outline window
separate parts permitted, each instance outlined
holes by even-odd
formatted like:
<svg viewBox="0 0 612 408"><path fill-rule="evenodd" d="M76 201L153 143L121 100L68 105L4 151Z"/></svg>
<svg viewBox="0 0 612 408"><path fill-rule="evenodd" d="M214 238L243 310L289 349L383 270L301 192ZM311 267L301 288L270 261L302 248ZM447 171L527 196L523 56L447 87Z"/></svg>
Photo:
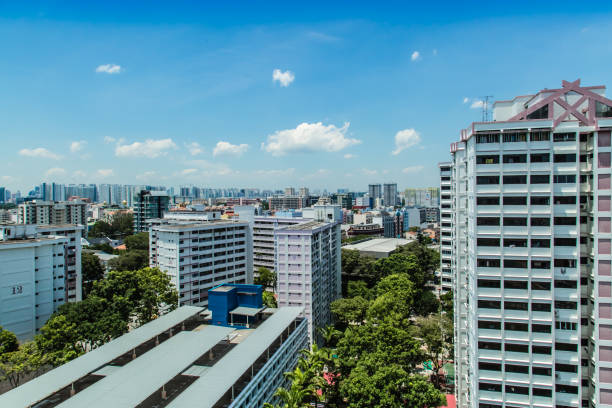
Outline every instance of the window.
<svg viewBox="0 0 612 408"><path fill-rule="evenodd" d="M528 374L529 372L529 366L524 365L506 364L505 365L505 371L508 372L517 373Z"/></svg>
<svg viewBox="0 0 612 408"><path fill-rule="evenodd" d="M528 350L528 345L520 344L518 344L506 343L504 347L506 352L513 352L528 353L529 349Z"/></svg>
<svg viewBox="0 0 612 408"><path fill-rule="evenodd" d="M505 280L504 283L504 288L507 289L519 289L524 290L522 289L527 289L527 281L526 281Z"/></svg>
<svg viewBox="0 0 612 408"><path fill-rule="evenodd" d="M555 391L561 393L574 394L578 394L578 388L577 386L573 386L560 384L556 384L555 387Z"/></svg>
<svg viewBox="0 0 612 408"><path fill-rule="evenodd" d="M550 291L551 287L551 283L549 282L545 282L533 281L531 284L531 289L533 290Z"/></svg>
<svg viewBox="0 0 612 408"><path fill-rule="evenodd" d="M525 331L523 332L529 331L529 325L526 323L509 322L505 322L504 325L505 330L514 331Z"/></svg>
<svg viewBox="0 0 612 408"><path fill-rule="evenodd" d="M500 221L499 217L477 217L477 225L490 226L498 226L500 225Z"/></svg>
<svg viewBox="0 0 612 408"><path fill-rule="evenodd" d="M554 241L555 246L576 246L576 238L555 238Z"/></svg>
<svg viewBox="0 0 612 408"><path fill-rule="evenodd" d="M532 303L532 309L535 313L535 311L540 312L551 312L551 304L549 303L543 303L536 302Z"/></svg>
<svg viewBox="0 0 612 408"><path fill-rule="evenodd" d="M478 155L476 159L476 163L479 164L498 164L499 162L499 156L497 155Z"/></svg>
<svg viewBox="0 0 612 408"><path fill-rule="evenodd" d="M531 205L549 205L550 203L550 197L546 196L531 196L530 201Z"/></svg>
<svg viewBox="0 0 612 408"><path fill-rule="evenodd" d="M576 204L576 196L555 196L554 199L554 204L562 205L571 204Z"/></svg>
<svg viewBox="0 0 612 408"><path fill-rule="evenodd" d="M506 393L512 393L516 394L529 395L529 387L520 386L512 385L506 385L505 388Z"/></svg>
<svg viewBox="0 0 612 408"><path fill-rule="evenodd" d="M504 262L504 268L527 268L527 260L511 260L505 259Z"/></svg>
<svg viewBox="0 0 612 408"><path fill-rule="evenodd" d="M550 239L531 239L531 247L534 248L550 248Z"/></svg>
<svg viewBox="0 0 612 408"><path fill-rule="evenodd" d="M486 143L499 143L499 134L497 133L493 133L491 134L477 134L476 137L476 142L477 144Z"/></svg>
<svg viewBox="0 0 612 408"><path fill-rule="evenodd" d="M531 263L531 268L534 269L550 269L551 263L550 261L538 260L532 260Z"/></svg>
<svg viewBox="0 0 612 408"><path fill-rule="evenodd" d="M554 160L552 160L556 163L566 163L570 162L575 163L576 161L576 154L554 154Z"/></svg>
<svg viewBox="0 0 612 408"><path fill-rule="evenodd" d="M601 118L612 117L612 107L609 106L598 101L596 101L596 117Z"/></svg>
<svg viewBox="0 0 612 408"><path fill-rule="evenodd" d="M573 322L556 321L555 324L556 329L559 330L572 331L576 331L577 329L577 323Z"/></svg>
<svg viewBox="0 0 612 408"><path fill-rule="evenodd" d="M515 196L517 197L511 196L504 196L503 199L503 204L506 205L526 205L527 201L525 196Z"/></svg>
<svg viewBox="0 0 612 408"><path fill-rule="evenodd" d="M500 301L486 300L478 300L478 308L481 309L501 309L501 303Z"/></svg>
<svg viewBox="0 0 612 408"><path fill-rule="evenodd" d="M527 133L525 132L513 132L509 133L504 133L503 136L503 142L505 143L520 142L526 142L527 140Z"/></svg>
<svg viewBox="0 0 612 408"><path fill-rule="evenodd" d="M556 363L555 366L555 370L557 371L564 372L577 373L577 366L572 364L568 364Z"/></svg>
<svg viewBox="0 0 612 408"><path fill-rule="evenodd" d="M534 142L541 141L549 141L550 139L550 131L544 131L531 131L530 136L530 141ZM539 110L538 110L527 116L528 119L532 119L528 116L536 114ZM546 105L546 119L548 116L548 106ZM544 109L544 106L543 108L540 109Z"/></svg>
<svg viewBox="0 0 612 408"><path fill-rule="evenodd" d="M526 226L527 224L527 218L521 217L504 217L503 220L503 225L506 226Z"/></svg>
<svg viewBox="0 0 612 408"><path fill-rule="evenodd" d="M551 333L551 325L545 324L532 324L532 332L541 333Z"/></svg>
<svg viewBox="0 0 612 408"><path fill-rule="evenodd" d="M574 184L576 181L576 176L574 175L554 175L553 177L554 183L559 184Z"/></svg>
<svg viewBox="0 0 612 408"><path fill-rule="evenodd" d="M532 373L533 375L552 376L552 368L550 367L540 367L532 366Z"/></svg>
<svg viewBox="0 0 612 408"><path fill-rule="evenodd" d="M548 346L543 346L533 345L532 348L532 353L535 354L543 354L550 355L552 351L552 347Z"/></svg>
<svg viewBox="0 0 612 408"><path fill-rule="evenodd" d="M555 279L554 283L554 287L557 288L576 289L577 287L577 281L575 280L565 280Z"/></svg>
<svg viewBox="0 0 612 408"><path fill-rule="evenodd" d="M502 365L499 363L479 362L478 368L481 370L497 371L501 371L501 369Z"/></svg>
<svg viewBox="0 0 612 408"><path fill-rule="evenodd" d="M555 267L566 268L575 268L576 266L576 260L574 259L555 259L554 264Z"/></svg>
<svg viewBox="0 0 612 408"><path fill-rule="evenodd" d="M500 351L501 349L501 343L491 342L479 341L478 343L478 347L479 349L492 350L496 350Z"/></svg>
<svg viewBox="0 0 612 408"><path fill-rule="evenodd" d="M504 309L511 310L528 311L529 309L529 304L525 302L508 301L504 301Z"/></svg>
<svg viewBox="0 0 612 408"><path fill-rule="evenodd" d="M504 247L527 247L527 239L504 238L504 242L503 240Z"/></svg>
<svg viewBox="0 0 612 408"><path fill-rule="evenodd" d="M500 282L499 280L487 279L478 279L477 281L477 285L478 287L489 288L499 288L501 287Z"/></svg>
<svg viewBox="0 0 612 408"><path fill-rule="evenodd" d="M501 328L501 322L479 320L478 323L478 327L479 329L483 329L500 330Z"/></svg>
<svg viewBox="0 0 612 408"><path fill-rule="evenodd" d="M503 178L503 184L526 184L527 182L527 176L525 175L504 175Z"/></svg>
<svg viewBox="0 0 612 408"><path fill-rule="evenodd" d="M576 218L574 217L554 217L554 225L576 225Z"/></svg>
<svg viewBox="0 0 612 408"><path fill-rule="evenodd" d="M477 246L481 246L498 247L500 246L500 239L498 238L478 238L477 241Z"/></svg>
<svg viewBox="0 0 612 408"><path fill-rule="evenodd" d="M545 163L550 162L550 154L548 153L531 153L530 157L530 161L533 163Z"/></svg>
<svg viewBox="0 0 612 408"><path fill-rule="evenodd" d="M569 343L564 343L556 342L555 345L555 349L559 351L576 352L578 351L578 345L574 343L575 344Z"/></svg>
<svg viewBox="0 0 612 408"><path fill-rule="evenodd" d="M556 309L575 310L577 309L577 302L571 301L565 301L555 300L555 307Z"/></svg>
<svg viewBox="0 0 612 408"><path fill-rule="evenodd" d="M476 179L477 185L494 185L499 184L499 176L477 176Z"/></svg>
<svg viewBox="0 0 612 408"><path fill-rule="evenodd" d="M531 218L531 226L550 226L550 218Z"/></svg>
<svg viewBox="0 0 612 408"><path fill-rule="evenodd" d="M554 134L553 135L553 141L555 142L559 142L576 141L576 133L556 133Z"/></svg>
<svg viewBox="0 0 612 408"><path fill-rule="evenodd" d="M499 268L501 263L499 259L493 259L479 258L481 259L477 259L477 266L480 267L490 267Z"/></svg>
<svg viewBox="0 0 612 408"><path fill-rule="evenodd" d="M477 204L480 205L499 205L500 201L499 197L477 197Z"/></svg>
<svg viewBox="0 0 612 408"><path fill-rule="evenodd" d="M550 389L546 389L533 387L532 390L532 395L536 396L545 397L552 397L552 390Z"/></svg>
<svg viewBox="0 0 612 408"><path fill-rule="evenodd" d="M527 161L527 155L525 154L504 154L503 157L503 163L509 163L507 164L518 163L526 163Z"/></svg>
<svg viewBox="0 0 612 408"><path fill-rule="evenodd" d="M532 174L530 177L530 183L533 184L549 184L550 182L550 176L547 174L540 175L536 174Z"/></svg>
<svg viewBox="0 0 612 408"><path fill-rule="evenodd" d="M501 392L502 388L501 384L496 384L483 382L479 382L479 390L482 391L497 392Z"/></svg>

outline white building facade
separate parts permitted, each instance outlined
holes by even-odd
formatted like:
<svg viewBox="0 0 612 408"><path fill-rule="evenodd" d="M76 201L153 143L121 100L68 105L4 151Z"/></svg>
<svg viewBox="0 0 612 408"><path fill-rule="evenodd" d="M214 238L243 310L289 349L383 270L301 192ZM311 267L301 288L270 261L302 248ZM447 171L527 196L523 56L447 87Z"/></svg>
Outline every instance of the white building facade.
<svg viewBox="0 0 612 408"><path fill-rule="evenodd" d="M455 323L456 393L459 407L486 408L509 407L612 407L612 372L611 181L611 157L612 101L604 97L605 86L581 87L579 81L564 82L562 87L495 103L493 122L475 123L461 133L461 141L451 146L452 162L441 164L441 227L442 269L451 269L454 279Z"/></svg>

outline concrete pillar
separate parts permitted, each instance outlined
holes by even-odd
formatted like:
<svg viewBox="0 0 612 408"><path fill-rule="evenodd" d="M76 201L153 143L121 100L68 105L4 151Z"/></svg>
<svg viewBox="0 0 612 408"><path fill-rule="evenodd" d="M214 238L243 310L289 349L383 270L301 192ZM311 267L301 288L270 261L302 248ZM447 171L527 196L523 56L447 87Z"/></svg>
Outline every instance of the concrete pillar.
<svg viewBox="0 0 612 408"><path fill-rule="evenodd" d="M212 360L214 359L214 355L212 347L209 351L209 359Z"/></svg>
<svg viewBox="0 0 612 408"><path fill-rule="evenodd" d="M136 354L135 347L132 351L132 359L135 359L137 357Z"/></svg>
<svg viewBox="0 0 612 408"><path fill-rule="evenodd" d="M155 345L158 346L160 344L159 340L159 336L157 334L156 339Z"/></svg>
<svg viewBox="0 0 612 408"><path fill-rule="evenodd" d="M71 383L70 396L74 396L76 393L76 391L74 387L74 383Z"/></svg>
<svg viewBox="0 0 612 408"><path fill-rule="evenodd" d="M172 337L173 333L173 329L169 329L169 337Z"/></svg>
<svg viewBox="0 0 612 408"><path fill-rule="evenodd" d="M162 386L161 397L164 400L168 399L167 398L167 391L165 389L165 385Z"/></svg>
<svg viewBox="0 0 612 408"><path fill-rule="evenodd" d="M233 401L235 399L234 390L234 385L232 385L231 390L232 395L231 400Z"/></svg>

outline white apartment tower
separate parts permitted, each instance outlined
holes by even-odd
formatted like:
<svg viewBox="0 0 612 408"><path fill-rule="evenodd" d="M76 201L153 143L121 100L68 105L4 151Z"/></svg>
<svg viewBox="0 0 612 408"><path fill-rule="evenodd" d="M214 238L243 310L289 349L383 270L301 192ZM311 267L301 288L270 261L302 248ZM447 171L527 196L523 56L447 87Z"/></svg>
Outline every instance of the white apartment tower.
<svg viewBox="0 0 612 408"><path fill-rule="evenodd" d="M492 122L474 123L461 133L460 141L451 145L452 162L441 164L441 211L442 271L450 269L454 277L456 388L458 406L474 408L523 407L612 407L612 339L611 156L612 100L604 98L604 86L582 87L579 81L562 83L562 87L495 103Z"/></svg>
<svg viewBox="0 0 612 408"><path fill-rule="evenodd" d="M19 205L18 212L18 223L23 224L51 225L64 224L74 224L87 225L87 203L79 200L75 201L54 202L50 201L39 201L36 200L24 203Z"/></svg>
<svg viewBox="0 0 612 408"><path fill-rule="evenodd" d="M252 247L249 221L233 221L215 219L210 221L186 221L161 219L153 220L150 230L150 266L159 268L168 274L179 293L179 305L208 306L208 290L222 283L253 283Z"/></svg>
<svg viewBox="0 0 612 408"><path fill-rule="evenodd" d="M304 314L308 321L308 329L310 342L317 341L320 337L317 329L324 327L332 322L330 304L341 296L341 232L340 228L342 216L340 206L315 206L315 215L316 219L274 230L275 248L275 268L277 275L278 307L295 306L304 307Z"/></svg>

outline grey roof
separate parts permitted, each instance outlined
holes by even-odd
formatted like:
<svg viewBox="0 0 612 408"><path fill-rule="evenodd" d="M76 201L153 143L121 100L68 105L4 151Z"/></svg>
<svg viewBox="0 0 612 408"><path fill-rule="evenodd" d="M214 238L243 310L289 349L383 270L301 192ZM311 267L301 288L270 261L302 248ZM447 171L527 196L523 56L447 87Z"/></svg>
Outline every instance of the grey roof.
<svg viewBox="0 0 612 408"><path fill-rule="evenodd" d="M400 238L381 238L377 239L373 239L363 242L355 244L351 244L343 246L343 249L357 250L361 251L382 252L388 253L394 251L400 246L405 245L411 242L411 240L404 239Z"/></svg>
<svg viewBox="0 0 612 408"><path fill-rule="evenodd" d="M108 407L123 408L133 407L138 405L172 379L190 366L201 356L230 334L235 329L219 326L207 326L203 330L190 332L182 331L104 378L57 406L63 408L97 407L104 408Z"/></svg>
<svg viewBox="0 0 612 408"><path fill-rule="evenodd" d="M0 407L27 407L40 401L75 381L100 368L109 362L187 319L201 312L204 308L192 306L183 306L124 335L82 356L44 374L12 390L0 395Z"/></svg>
<svg viewBox="0 0 612 408"><path fill-rule="evenodd" d="M266 320L245 339L231 350L202 376L192 384L166 407L170 408L208 408L213 406L244 373L289 325L293 321L297 318L304 309L300 307L284 307L279 309Z"/></svg>
<svg viewBox="0 0 612 408"><path fill-rule="evenodd" d="M232 314L246 316L251 316L251 317L256 315L260 312L265 309L265 307L259 308L250 307L239 306L229 312Z"/></svg>

